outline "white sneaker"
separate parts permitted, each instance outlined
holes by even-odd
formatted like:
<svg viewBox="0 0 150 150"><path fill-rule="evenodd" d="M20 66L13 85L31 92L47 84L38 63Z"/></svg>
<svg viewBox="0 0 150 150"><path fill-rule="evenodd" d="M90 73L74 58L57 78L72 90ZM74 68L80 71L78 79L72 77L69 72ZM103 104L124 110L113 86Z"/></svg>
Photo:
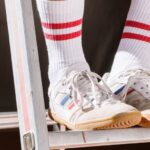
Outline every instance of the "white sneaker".
<svg viewBox="0 0 150 150"><path fill-rule="evenodd" d="M67 75L66 74L55 87L53 87L49 93L50 99L50 109L49 113L52 118L57 122L66 126L70 129L79 130L103 129L112 128L123 128L130 127L139 123L141 119L140 113L133 107L116 100L114 96L110 90L106 85L100 85L98 81L101 77L94 73L85 71L79 72L73 71Z"/></svg>
<svg viewBox="0 0 150 150"><path fill-rule="evenodd" d="M119 96L120 99L126 103L136 108L140 111L141 111L142 117L142 119L139 125L145 127L150 127L150 72L140 69L136 69L134 70L130 70L120 74L120 76L119 76L110 83L107 83L111 86L110 87L115 94Z"/></svg>

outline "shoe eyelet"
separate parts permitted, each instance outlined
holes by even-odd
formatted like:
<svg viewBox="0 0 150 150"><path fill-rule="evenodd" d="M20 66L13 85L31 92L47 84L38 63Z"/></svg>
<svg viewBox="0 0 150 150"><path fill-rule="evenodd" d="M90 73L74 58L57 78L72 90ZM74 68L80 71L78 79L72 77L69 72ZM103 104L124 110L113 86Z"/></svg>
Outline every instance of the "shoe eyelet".
<svg viewBox="0 0 150 150"><path fill-rule="evenodd" d="M66 82L64 81L62 81L62 86L65 86L66 84Z"/></svg>
<svg viewBox="0 0 150 150"><path fill-rule="evenodd" d="M139 88L143 90L145 88L143 87Z"/></svg>
<svg viewBox="0 0 150 150"><path fill-rule="evenodd" d="M86 94L82 97L86 98L88 96Z"/></svg>
<svg viewBox="0 0 150 150"><path fill-rule="evenodd" d="M92 98L91 101L92 102L96 99Z"/></svg>
<svg viewBox="0 0 150 150"><path fill-rule="evenodd" d="M138 83L134 82L134 86L135 85Z"/></svg>

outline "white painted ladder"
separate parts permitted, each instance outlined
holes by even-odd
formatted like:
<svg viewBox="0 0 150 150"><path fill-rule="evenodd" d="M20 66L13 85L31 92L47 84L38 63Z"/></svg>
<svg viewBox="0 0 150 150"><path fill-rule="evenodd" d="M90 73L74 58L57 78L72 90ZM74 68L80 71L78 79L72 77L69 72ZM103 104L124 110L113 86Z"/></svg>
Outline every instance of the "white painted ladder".
<svg viewBox="0 0 150 150"><path fill-rule="evenodd" d="M6 9L9 34L11 50L11 54L13 69L14 78L16 95L17 103L18 114L18 118L16 113L0 113L0 129L13 128L18 126L18 120L19 120L20 135L21 139L22 150L42 150L72 148L85 147L89 147L107 145L125 144L136 143L141 143L150 142L150 129L134 128L130 129L118 130L96 131L68 131L48 132L47 128L46 119L46 112L44 108L44 102L42 88L41 78L39 65L39 61L37 47L33 17L33 12L32 7L31 0L5 0ZM55 123L49 120L49 125L54 125Z"/></svg>

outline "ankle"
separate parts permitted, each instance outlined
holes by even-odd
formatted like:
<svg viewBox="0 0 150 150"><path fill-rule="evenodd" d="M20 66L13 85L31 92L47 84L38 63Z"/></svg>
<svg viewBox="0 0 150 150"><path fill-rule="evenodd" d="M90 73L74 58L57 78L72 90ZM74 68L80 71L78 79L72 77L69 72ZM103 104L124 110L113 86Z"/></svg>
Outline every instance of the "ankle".
<svg viewBox="0 0 150 150"><path fill-rule="evenodd" d="M51 86L55 86L63 77L67 75L72 71L86 71L84 70L90 71L90 67L89 67L88 63L84 62L78 62L78 63L66 66L67 67L61 67L54 65L51 67L50 65L49 70L49 77L51 85Z"/></svg>

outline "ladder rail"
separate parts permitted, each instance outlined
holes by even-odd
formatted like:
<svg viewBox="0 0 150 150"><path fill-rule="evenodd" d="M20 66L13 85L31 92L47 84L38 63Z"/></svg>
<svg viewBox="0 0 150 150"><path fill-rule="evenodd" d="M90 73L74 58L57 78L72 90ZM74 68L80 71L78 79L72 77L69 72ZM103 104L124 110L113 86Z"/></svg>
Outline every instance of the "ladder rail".
<svg viewBox="0 0 150 150"><path fill-rule="evenodd" d="M20 134L21 140L22 150L30 149L34 149L34 145L37 150L49 150L48 137L48 133L46 123L45 110L44 105L44 101L42 89L41 76L40 71L38 54L37 47L34 22L33 18L32 1L30 0L5 0L6 13L8 26L9 36L11 51L11 55L13 70L14 79L16 96L17 106L19 121ZM32 133L32 135L27 133Z"/></svg>

